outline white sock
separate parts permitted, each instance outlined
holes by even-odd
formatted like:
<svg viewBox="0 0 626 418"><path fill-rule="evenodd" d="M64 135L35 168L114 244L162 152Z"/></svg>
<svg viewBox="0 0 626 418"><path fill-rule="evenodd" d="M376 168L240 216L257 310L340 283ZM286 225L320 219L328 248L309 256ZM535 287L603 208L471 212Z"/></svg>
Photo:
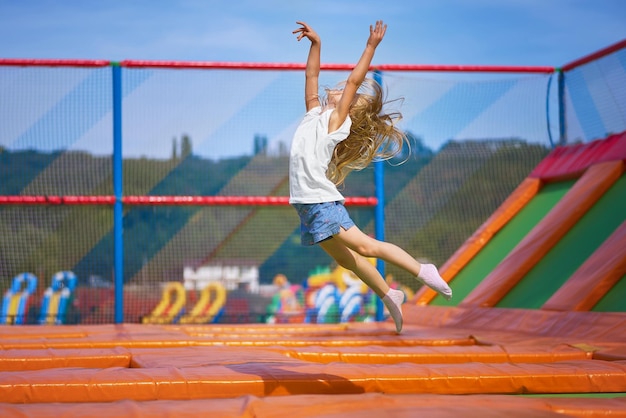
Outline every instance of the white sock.
<svg viewBox="0 0 626 418"><path fill-rule="evenodd" d="M446 282L440 275L436 267L432 264L422 264L419 274L416 279L440 294L447 300L451 299L452 295L452 291Z"/></svg>
<svg viewBox="0 0 626 418"><path fill-rule="evenodd" d="M389 289L388 293L382 298L383 303L384 303L388 310L395 323L397 333L401 332L403 326L403 322L402 311L401 306L404 301L405 296L402 291L393 289Z"/></svg>

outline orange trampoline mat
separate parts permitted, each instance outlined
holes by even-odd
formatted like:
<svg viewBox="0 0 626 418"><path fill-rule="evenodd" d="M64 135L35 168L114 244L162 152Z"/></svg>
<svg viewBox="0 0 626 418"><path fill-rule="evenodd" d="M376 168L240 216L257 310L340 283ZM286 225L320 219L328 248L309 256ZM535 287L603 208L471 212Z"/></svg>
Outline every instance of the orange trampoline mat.
<svg viewBox="0 0 626 418"><path fill-rule="evenodd" d="M258 397L249 395L228 399L172 400L135 401L127 400L103 403L73 404L62 403L46 404L0 404L0 412L4 418L22 418L26 416L45 418L100 416L105 417L155 417L162 416L182 418L204 416L215 418L251 417L264 418L335 418L339 416L347 418L379 418L383 417L412 418L417 416L433 418L489 417L597 417L626 415L626 397L617 395L605 398L574 398L564 397L534 398L506 395L466 395L462 396L421 394L415 395L395 395L372 393L356 395L296 395L284 397Z"/></svg>
<svg viewBox="0 0 626 418"><path fill-rule="evenodd" d="M79 406L87 416L147 416L155 412L200 413L209 407L212 416L263 416L323 416L338 413L345 417L361 410L361 416L373 416L376 411L387 411L395 416L421 411L432 416L448 416L465 408L477 413L486 408L516 416L503 394L620 394L626 391L626 314L606 314L590 312L546 312L503 309L424 307L405 305L406 329L398 336L390 322L323 325L125 325L0 327L0 395L2 416L39 416L46 407L70 415ZM536 399L509 397L540 413L555 414L555 405L581 412L583 403L603 411L607 406L626 413L626 407L620 399ZM459 404L442 404L425 402L429 399L459 399ZM353 406L361 396L362 409Z"/></svg>

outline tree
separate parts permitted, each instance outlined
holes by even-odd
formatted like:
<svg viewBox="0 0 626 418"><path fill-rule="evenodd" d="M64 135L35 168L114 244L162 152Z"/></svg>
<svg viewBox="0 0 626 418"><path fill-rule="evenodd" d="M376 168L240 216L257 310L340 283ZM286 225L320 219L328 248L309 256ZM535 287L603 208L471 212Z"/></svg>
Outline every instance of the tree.
<svg viewBox="0 0 626 418"><path fill-rule="evenodd" d="M178 146L178 142L176 137L175 136L172 140L172 149L171 160L176 161L178 157L178 153L177 150Z"/></svg>
<svg viewBox="0 0 626 418"><path fill-rule="evenodd" d="M184 159L192 155L192 144L191 139L187 134L183 134L182 138L181 139L181 159Z"/></svg>
<svg viewBox="0 0 626 418"><path fill-rule="evenodd" d="M267 155L267 148L268 142L267 137L263 135L255 134L254 139L254 155Z"/></svg>
<svg viewBox="0 0 626 418"><path fill-rule="evenodd" d="M287 145L282 141L281 140L278 144L278 156L281 157L288 156L290 151Z"/></svg>

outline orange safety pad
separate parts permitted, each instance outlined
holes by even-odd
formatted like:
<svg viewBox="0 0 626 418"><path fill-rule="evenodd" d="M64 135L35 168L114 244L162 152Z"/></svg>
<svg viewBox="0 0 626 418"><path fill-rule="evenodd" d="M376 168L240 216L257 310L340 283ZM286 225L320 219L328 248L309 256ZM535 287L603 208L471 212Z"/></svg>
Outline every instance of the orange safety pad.
<svg viewBox="0 0 626 418"><path fill-rule="evenodd" d="M173 415L210 413L214 416L262 416L272 409L275 417L288 413L297 416L345 415L355 409L328 403L340 396L354 395L355 401L367 405L360 416L387 411L394 416L413 409L377 396L461 395L480 394L561 393L626 393L626 362L619 357L626 349L626 313L536 311L519 309L439 307L404 304L405 329L397 336L392 322L335 324L136 325L46 326L0 327L0 343L22 347L3 350L0 354L12 368L0 370L0 416L23 413L38 415L37 403L61 412L73 413L72 404L81 406L81 416L150 416L156 401L163 407L156 416L185 402ZM479 403L466 406L473 414L481 412L486 405ZM251 410L252 405L266 405L269 399L283 399L266 407ZM430 417L429 405L415 405ZM507 408L506 403L491 401L494 408ZM35 371L29 363L30 358L41 364ZM537 411L554 412L546 403ZM115 405L125 405L126 409L119 413ZM378 400L368 405L369 395ZM312 401L313 395L321 397L319 402ZM49 353L51 361L42 360Z"/></svg>
<svg viewBox="0 0 626 418"><path fill-rule="evenodd" d="M131 349L133 356L131 367L136 368L158 368L167 367L184 368L199 367L218 364L227 365L233 365L249 363L259 363L263 362L276 364L285 363L294 363L292 359L279 351L263 348L256 348L252 349L236 347L218 346L199 346L193 347L157 349Z"/></svg>
<svg viewBox="0 0 626 418"><path fill-rule="evenodd" d="M155 326L139 324L126 324L122 325L102 325L98 326L80 325L60 325L51 327L37 326L25 326L18 328L0 325L0 348L5 350L54 348L63 349L99 348L132 347L169 347L188 346L192 344L189 340L188 336L173 328Z"/></svg>
<svg viewBox="0 0 626 418"><path fill-rule="evenodd" d="M42 339L36 334L28 333L20 339L17 335L5 340L3 336L5 330L15 333L15 327L0 327L0 349L9 350L51 348L63 349L124 347L129 348L167 348L197 346L219 346L264 347L277 345L292 346L306 346L310 345L329 346L367 346L373 343L383 346L420 345L470 345L475 342L462 331L445 332L435 329L425 330L419 334L406 334L400 339L392 329L391 323L357 323L337 325L267 325L263 324L235 326L179 326L157 325L126 325L122 328L105 325L93 332L86 331L90 327L80 327L85 331L79 339L70 334L63 337Z"/></svg>
<svg viewBox="0 0 626 418"><path fill-rule="evenodd" d="M492 237L518 213L537 193L540 190L542 183L539 179L533 178L525 178L520 184L502 204L447 261L439 270L442 276L447 282L451 282L458 272L462 270L473 257L490 241ZM419 305L425 305L431 302L438 293L425 286L423 286L416 294L414 298L415 302Z"/></svg>
<svg viewBox="0 0 626 418"><path fill-rule="evenodd" d="M623 161L617 161L597 164L589 168L573 187L511 252L460 304L460 306L474 306L491 307L496 305L542 258L619 178L623 171Z"/></svg>
<svg viewBox="0 0 626 418"><path fill-rule="evenodd" d="M33 370L55 368L75 367L94 368L123 367L130 367L131 355L129 351L120 347L109 349L57 349L53 348L39 349L13 350L0 350L0 371Z"/></svg>
<svg viewBox="0 0 626 418"><path fill-rule="evenodd" d="M275 329L269 328L268 334L258 332L248 333L245 329L238 331L232 328L222 328L224 332L218 335L211 333L209 328L204 331L192 331L190 336L195 338L195 345L223 345L247 347L265 347L278 345L290 347L297 347L314 345L332 347L361 347L375 344L387 347L411 345L471 345L475 343L465 332L459 331L445 332L435 329L429 329L419 333L404 333L401 339L395 332L390 332L389 323L377 324L352 323L349 327L345 326L334 332L321 325L319 332L312 327L307 328L297 327L292 329L285 327Z"/></svg>
<svg viewBox="0 0 626 418"><path fill-rule="evenodd" d="M458 363L473 362L496 363L503 362L536 363L572 360L580 360L591 358L591 354L580 349L564 344L557 344L553 346L540 344L530 345L511 345L503 346L495 344L491 345L484 345L462 346L417 346L404 348L375 346L352 349L333 350L323 347L308 347L296 350L284 351L289 357L313 362L326 363L340 362L364 364L370 363L379 364L392 364L401 362L420 363Z"/></svg>
<svg viewBox="0 0 626 418"><path fill-rule="evenodd" d="M45 418L74 417L114 417L118 418L161 417L193 418L209 415L213 418L291 418L295 417L304 418L379 418L383 417L408 418L419 416L433 418L488 417L585 417L626 416L626 397L602 398L571 398L561 397L539 398L505 395L472 395L464 396L442 395L393 395L372 393L359 395L297 395L285 397L268 397L262 398L249 395L232 399L211 399L176 401L164 400L139 402L128 400L106 403L0 405L0 414L5 418L22 418L26 416Z"/></svg>
<svg viewBox="0 0 626 418"><path fill-rule="evenodd" d="M598 347L594 347L593 356L594 359L610 361L626 361L626 344L603 344Z"/></svg>
<svg viewBox="0 0 626 418"><path fill-rule="evenodd" d="M557 310L588 311L626 274L626 257L624 253L626 246L626 220L614 232L583 264L553 296L543 305L542 309Z"/></svg>
<svg viewBox="0 0 626 418"><path fill-rule="evenodd" d="M149 368L156 367L197 367L212 364L240 364L248 362L260 362L291 363L296 360L318 363L391 364L408 362L413 363L457 363L481 361L486 362L549 362L569 360L582 360L591 358L592 353L564 344L551 345L547 344L521 345L504 347L495 345L453 346L423 346L389 347L374 345L367 347L344 347L340 349L315 346L295 349L283 347L276 347L252 350L236 349L229 347L193 347L169 349L133 349L133 361L131 367Z"/></svg>
<svg viewBox="0 0 626 418"><path fill-rule="evenodd" d="M550 337L573 343L586 342L590 344L601 343L619 343L626 346L626 313L620 312L609 313L601 312L568 312L502 308L414 306L404 304L405 326L436 326L445 330L454 329L463 330L479 340L480 335L490 335L495 332L498 336L499 341L510 341L510 338L529 340L534 337L539 338Z"/></svg>
<svg viewBox="0 0 626 418"><path fill-rule="evenodd" d="M356 394L373 392L395 394L434 393L438 394L521 393L569 393L626 392L626 363L618 361L578 360L549 363L515 363L411 364L404 363L384 365L336 363L328 364L314 364L297 361L282 363L263 362L225 365L219 364L188 368L164 367L160 368L54 369L0 373L0 399L9 403L42 402L103 402L128 399L132 400L226 398L248 395L269 396L304 394Z"/></svg>

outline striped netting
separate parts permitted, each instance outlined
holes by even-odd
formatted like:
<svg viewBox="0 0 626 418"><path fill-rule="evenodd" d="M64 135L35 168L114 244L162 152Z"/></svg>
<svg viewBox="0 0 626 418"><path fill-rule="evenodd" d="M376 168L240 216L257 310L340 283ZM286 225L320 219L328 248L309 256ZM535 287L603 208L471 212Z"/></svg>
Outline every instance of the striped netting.
<svg viewBox="0 0 626 418"><path fill-rule="evenodd" d="M477 229L557 143L594 140L625 129L625 52L621 50L564 73L565 125L560 124L557 73L515 74L390 71L379 74L390 99L403 115L402 125L412 146L395 160L383 163L385 239L401 246L421 260L441 264ZM0 66L0 178L0 289L5 295L4 321L11 322L19 311L24 323L41 323L44 295L67 289L58 296L61 323L110 323L114 321L116 244L114 235L113 110L112 65L89 67L59 66ZM367 289L359 288L356 308L345 314L348 289L354 289L354 278L346 276L320 248L301 247L297 215L288 205L231 204L211 205L178 200L162 204L123 204L123 321L128 322L330 322L372 319L375 299ZM292 134L303 113L303 71L246 69L121 68L122 188L124 197L288 196L288 154ZM351 175L341 193L349 197L372 197L376 194L373 167ZM375 234L374 207L355 203L348 208L360 229ZM411 294L419 286L406 272L387 265L388 279ZM17 276L27 271L36 277L36 282L22 306L16 295L26 291ZM347 76L347 71L329 70L323 72L319 85L332 87ZM334 298L322 316L318 300L324 285ZM58 197L104 197L96 203L69 204ZM73 271L76 280L56 282L56 272ZM38 204L11 200L39 196Z"/></svg>

